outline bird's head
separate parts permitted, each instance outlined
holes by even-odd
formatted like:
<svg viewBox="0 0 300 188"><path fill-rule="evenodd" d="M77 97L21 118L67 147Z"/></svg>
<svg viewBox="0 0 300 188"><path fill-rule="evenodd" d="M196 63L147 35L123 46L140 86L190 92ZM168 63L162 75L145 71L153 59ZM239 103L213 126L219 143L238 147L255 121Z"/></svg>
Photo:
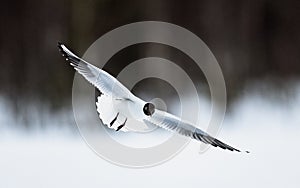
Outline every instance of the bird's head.
<svg viewBox="0 0 300 188"><path fill-rule="evenodd" d="M143 108L143 111L145 115L150 116L153 114L154 114L155 110L155 108L154 104L150 103L146 103Z"/></svg>

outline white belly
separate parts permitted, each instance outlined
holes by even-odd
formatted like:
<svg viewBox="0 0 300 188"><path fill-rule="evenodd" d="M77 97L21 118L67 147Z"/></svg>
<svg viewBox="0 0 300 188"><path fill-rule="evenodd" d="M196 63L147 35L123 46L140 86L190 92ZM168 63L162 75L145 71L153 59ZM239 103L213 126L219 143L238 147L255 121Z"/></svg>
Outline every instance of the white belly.
<svg viewBox="0 0 300 188"><path fill-rule="evenodd" d="M98 100L96 104L97 106L97 110L99 114L99 116L102 121L107 127L117 130L125 131L131 130L129 126L127 125L132 125L134 126L141 123L145 116L143 112L143 107L145 102L137 98L134 102L129 100L119 99L115 99L105 95L98 96Z"/></svg>

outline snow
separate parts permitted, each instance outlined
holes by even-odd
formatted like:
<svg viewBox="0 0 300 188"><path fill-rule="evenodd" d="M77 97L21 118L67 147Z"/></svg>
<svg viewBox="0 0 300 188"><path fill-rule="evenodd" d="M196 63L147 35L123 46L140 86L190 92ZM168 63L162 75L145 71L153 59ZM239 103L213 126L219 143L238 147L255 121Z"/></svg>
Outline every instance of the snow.
<svg viewBox="0 0 300 188"><path fill-rule="evenodd" d="M234 104L231 113L227 115L222 128L217 137L239 148L250 150L250 154L226 151L211 147L206 153L200 153L199 143L191 141L187 147L175 157L163 164L149 168L141 169L135 169L120 167L103 160L92 151L78 134L68 132L67 130L53 129L42 131L29 132L1 127L0 150L0 188L27 187L33 188L48 187L70 187L74 188L81 187L157 187L186 187L190 186L201 187L284 187L300 187L300 164L298 160L300 156L300 147L296 144L300 143L300 119L298 115L300 110L299 104L300 97L296 98L289 108L279 103L275 103L262 96L253 94L244 97ZM2 108L2 118L6 117ZM11 122L11 119L5 121L1 122Z"/></svg>

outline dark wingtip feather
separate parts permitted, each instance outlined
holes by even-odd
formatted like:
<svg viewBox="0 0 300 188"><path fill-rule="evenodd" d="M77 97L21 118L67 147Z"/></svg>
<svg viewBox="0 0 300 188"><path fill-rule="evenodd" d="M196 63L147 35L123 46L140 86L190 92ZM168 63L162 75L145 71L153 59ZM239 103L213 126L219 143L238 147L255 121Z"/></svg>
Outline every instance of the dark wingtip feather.
<svg viewBox="0 0 300 188"><path fill-rule="evenodd" d="M59 50L62 55L62 56L66 58L66 61L70 61L71 62L70 64L75 67L79 65L80 61L81 61L79 57L78 57L74 54L68 49L67 48L64 44L58 41L57 44L57 46Z"/></svg>
<svg viewBox="0 0 300 188"><path fill-rule="evenodd" d="M64 44L58 41L57 44L57 46L63 57L68 57L67 53L64 51L62 47ZM66 60L68 60L67 58Z"/></svg>
<svg viewBox="0 0 300 188"><path fill-rule="evenodd" d="M57 43L57 47L58 47L60 52L63 52L62 45L64 45L64 44L58 41Z"/></svg>

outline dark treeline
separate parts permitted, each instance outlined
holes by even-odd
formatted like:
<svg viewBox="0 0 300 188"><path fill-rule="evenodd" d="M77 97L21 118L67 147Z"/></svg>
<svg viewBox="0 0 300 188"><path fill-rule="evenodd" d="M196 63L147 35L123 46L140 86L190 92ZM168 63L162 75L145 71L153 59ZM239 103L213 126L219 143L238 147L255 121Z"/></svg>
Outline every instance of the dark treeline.
<svg viewBox="0 0 300 188"><path fill-rule="evenodd" d="M277 0L227 0L221 1L207 0L181 1L167 0L163 1L157 0L132 0L128 1L106 0L69 1L65 0L24 0L20 1L12 0L10 1L3 1L0 7L0 18L1 22L0 33L0 94L11 100L17 110L20 100L38 100L55 108L70 104L72 83L74 73L63 60L56 48L57 41L65 42L81 55L98 38L105 33L119 26L133 22L149 20L153 20L170 22L186 28L200 37L209 47L216 57L222 68L230 97L234 96L244 85L252 80L264 79L270 77L283 81L290 78L298 77L300 72L300 34L300 1L296 0L281 1ZM122 61L131 60L131 56L137 52L123 53ZM138 50L139 56L144 56L143 50Z"/></svg>

